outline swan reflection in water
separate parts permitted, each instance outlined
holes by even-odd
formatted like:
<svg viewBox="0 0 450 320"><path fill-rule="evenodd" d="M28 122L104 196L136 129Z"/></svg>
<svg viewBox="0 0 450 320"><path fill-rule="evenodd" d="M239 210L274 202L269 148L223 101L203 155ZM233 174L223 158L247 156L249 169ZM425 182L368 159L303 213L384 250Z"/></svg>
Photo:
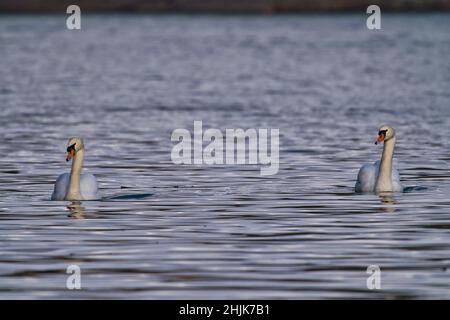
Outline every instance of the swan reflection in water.
<svg viewBox="0 0 450 320"><path fill-rule="evenodd" d="M85 209L82 205L82 202L80 201L72 201L70 205L67 206L68 210L69 208L70 213L68 216L68 217L76 219L85 219Z"/></svg>
<svg viewBox="0 0 450 320"><path fill-rule="evenodd" d="M398 203L397 199L394 197L394 193L390 192L386 192L382 193L379 193L378 195L380 199L382 204L385 204L381 207L382 211L390 213L395 213L396 211L396 206Z"/></svg>

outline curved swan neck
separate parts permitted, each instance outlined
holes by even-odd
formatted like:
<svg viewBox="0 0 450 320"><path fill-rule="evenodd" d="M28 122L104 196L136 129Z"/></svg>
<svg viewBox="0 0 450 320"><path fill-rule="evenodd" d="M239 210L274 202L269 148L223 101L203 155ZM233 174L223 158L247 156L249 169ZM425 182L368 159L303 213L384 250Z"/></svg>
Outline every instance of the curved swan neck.
<svg viewBox="0 0 450 320"><path fill-rule="evenodd" d="M76 152L74 156L71 169L69 185L65 199L68 200L81 200L80 183L80 179L81 171L83 166L84 158L84 148Z"/></svg>
<svg viewBox="0 0 450 320"><path fill-rule="evenodd" d="M380 163L379 173L377 182L376 187L376 191L392 191L393 188L392 183L392 166L395 144L395 137L394 137L384 142L384 146L382 155Z"/></svg>

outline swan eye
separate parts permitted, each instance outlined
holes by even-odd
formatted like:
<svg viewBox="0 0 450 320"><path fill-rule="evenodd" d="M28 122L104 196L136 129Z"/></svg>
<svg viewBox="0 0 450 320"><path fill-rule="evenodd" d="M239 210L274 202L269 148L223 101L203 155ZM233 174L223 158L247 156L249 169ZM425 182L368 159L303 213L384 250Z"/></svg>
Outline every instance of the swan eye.
<svg viewBox="0 0 450 320"><path fill-rule="evenodd" d="M70 152L71 150L75 151L75 147L76 143L74 143L74 144L70 146L67 148L67 152Z"/></svg>
<svg viewBox="0 0 450 320"><path fill-rule="evenodd" d="M387 129L385 130L380 130L378 134L381 135L382 134L386 135L386 134L388 130Z"/></svg>

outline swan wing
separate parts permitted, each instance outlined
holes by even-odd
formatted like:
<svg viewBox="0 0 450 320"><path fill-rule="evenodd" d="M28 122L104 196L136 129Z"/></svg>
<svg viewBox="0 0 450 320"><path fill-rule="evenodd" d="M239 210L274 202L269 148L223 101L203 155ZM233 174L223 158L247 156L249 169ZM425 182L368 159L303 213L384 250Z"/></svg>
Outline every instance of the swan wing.
<svg viewBox="0 0 450 320"><path fill-rule="evenodd" d="M95 200L99 198L98 193L98 184L96 179L94 175L90 174L81 174L80 181L80 190L83 200ZM70 173L64 173L59 176L56 181L54 186L54 190L51 197L51 200L64 200L67 193L68 188L70 181Z"/></svg>
<svg viewBox="0 0 450 320"><path fill-rule="evenodd" d="M373 192L375 189L376 182L378 178L379 172L380 162L379 160L371 164L365 165L361 167L360 172L359 170L357 181L355 187L355 191L359 193L369 192ZM400 176L399 172L396 167L396 163L394 160L394 164L392 170L392 184L394 192L399 192L403 191L403 187L400 180Z"/></svg>
<svg viewBox="0 0 450 320"><path fill-rule="evenodd" d="M360 168L355 186L355 191L359 193L370 192L374 191L379 169L379 161L377 161L373 164L368 164L364 165Z"/></svg>
<svg viewBox="0 0 450 320"><path fill-rule="evenodd" d="M98 192L98 184L96 179L94 175L87 173L82 173L80 179L80 191L83 199L86 200L94 200L99 199Z"/></svg>
<svg viewBox="0 0 450 320"><path fill-rule="evenodd" d="M69 173L64 173L59 176L56 181L54 186L54 190L51 197L51 200L64 200L65 196L66 195L70 179L70 177Z"/></svg>

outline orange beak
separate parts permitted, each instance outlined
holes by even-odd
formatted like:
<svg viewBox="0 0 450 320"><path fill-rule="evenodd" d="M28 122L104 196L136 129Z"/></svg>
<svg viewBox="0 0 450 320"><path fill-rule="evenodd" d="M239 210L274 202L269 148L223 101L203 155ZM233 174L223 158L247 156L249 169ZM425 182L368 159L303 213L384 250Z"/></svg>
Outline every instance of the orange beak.
<svg viewBox="0 0 450 320"><path fill-rule="evenodd" d="M68 152L67 156L66 161L70 161L73 157L75 153L75 152L74 148L70 148L70 150Z"/></svg>
<svg viewBox="0 0 450 320"><path fill-rule="evenodd" d="M375 142L376 145L384 141L385 137L385 133L383 132L379 134L377 140Z"/></svg>

